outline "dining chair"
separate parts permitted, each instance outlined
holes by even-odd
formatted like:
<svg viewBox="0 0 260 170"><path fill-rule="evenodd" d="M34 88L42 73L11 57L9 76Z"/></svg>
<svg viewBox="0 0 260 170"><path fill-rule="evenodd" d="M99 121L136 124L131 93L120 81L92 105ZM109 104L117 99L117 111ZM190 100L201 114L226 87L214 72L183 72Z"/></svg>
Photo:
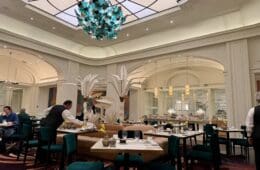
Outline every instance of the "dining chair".
<svg viewBox="0 0 260 170"><path fill-rule="evenodd" d="M210 145L210 140L213 134L214 135L216 133L213 127L214 126L210 124L206 124L206 126L205 124L203 128L204 132L203 139L203 144L197 144L192 147L193 150L205 151L209 151L211 150Z"/></svg>
<svg viewBox="0 0 260 170"><path fill-rule="evenodd" d="M142 167L144 163L143 156L142 158L141 154L133 154L126 153L122 154L118 154L116 157L115 161L115 165L116 169L120 169L121 166L124 166L138 168ZM123 138L123 134L126 133L126 137L129 138L135 138L137 133L138 135L139 133L139 139L143 139L143 134L141 130L129 130L125 131L121 130L119 131L118 132L118 136L121 140Z"/></svg>
<svg viewBox="0 0 260 170"><path fill-rule="evenodd" d="M243 155L243 153L245 154L244 155L247 161L251 160L250 159L249 148L253 146L251 145L250 145L248 141L248 137L246 127L247 126L243 125L239 128L241 128L241 130L244 130L240 133L242 134L242 138L234 138L230 139L233 147L233 153L235 156L236 152L235 150L236 146L240 146L241 151L241 155ZM244 152L243 151L244 149Z"/></svg>
<svg viewBox="0 0 260 170"><path fill-rule="evenodd" d="M193 166L194 160L196 160L206 162L214 166L212 167L216 170L220 170L219 169L221 162L220 152L219 145L218 135L217 133L213 133L210 138L209 141L209 147L205 147L207 148L204 150L193 149L188 152L187 155L187 159L191 161L191 166Z"/></svg>
<svg viewBox="0 0 260 170"><path fill-rule="evenodd" d="M56 136L56 130L52 128L48 127L41 127L39 130L39 139L36 156L35 163L36 164L39 159L40 159L46 163L46 169L50 163L51 159L51 156L55 154L61 154L62 156L63 149L63 145L61 144L55 144L55 141L54 143ZM43 160L43 158L44 157L47 159Z"/></svg>
<svg viewBox="0 0 260 170"><path fill-rule="evenodd" d="M22 152L24 147L24 156L23 163L27 162L26 161L27 156L28 152L29 147L30 148L37 147L38 145L38 140L33 140L32 138L33 134L32 130L32 126L29 124L24 123L22 127L22 131L23 139L21 140L17 156L17 160L19 160L20 155Z"/></svg>
<svg viewBox="0 0 260 170"><path fill-rule="evenodd" d="M78 170L82 169L87 170L102 170L104 169L104 165L103 163L99 161L100 162L72 162L73 160L72 156L76 154L77 152L77 138L75 134L65 134L63 138L64 148L64 152L65 162L66 160L69 164L66 169L69 170Z"/></svg>
<svg viewBox="0 0 260 170"><path fill-rule="evenodd" d="M169 136L168 139L168 153L167 155L168 159L166 160L170 160L170 164L169 161L165 162L155 162L149 163L149 165L148 169L151 170L175 170L175 165L177 164L180 168L180 158L179 147L180 141L179 143L179 138L174 136Z"/></svg>

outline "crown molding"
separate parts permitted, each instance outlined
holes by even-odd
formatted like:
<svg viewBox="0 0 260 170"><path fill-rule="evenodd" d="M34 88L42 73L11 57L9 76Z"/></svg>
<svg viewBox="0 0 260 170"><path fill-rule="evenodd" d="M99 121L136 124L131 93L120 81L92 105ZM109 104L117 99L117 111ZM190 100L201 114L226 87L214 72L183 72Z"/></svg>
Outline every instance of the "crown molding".
<svg viewBox="0 0 260 170"><path fill-rule="evenodd" d="M123 54L119 55L115 55L111 57L93 59L95 58L87 58L83 56L55 47L45 43L34 40L30 38L15 34L2 29L0 29L0 40L7 42L11 44L38 52L70 60L78 62L82 64L97 66L112 64L129 61L155 57L184 51L202 47L214 45L242 39L245 39L258 36L260 35L260 24L255 24L253 25L244 27L220 32L202 36L181 41L170 43L159 46L144 49L133 52Z"/></svg>

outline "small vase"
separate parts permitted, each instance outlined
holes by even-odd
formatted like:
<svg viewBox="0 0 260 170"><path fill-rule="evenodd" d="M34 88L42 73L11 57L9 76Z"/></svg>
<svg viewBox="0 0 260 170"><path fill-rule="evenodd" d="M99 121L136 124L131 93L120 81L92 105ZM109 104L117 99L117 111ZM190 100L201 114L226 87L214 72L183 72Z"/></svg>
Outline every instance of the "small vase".
<svg viewBox="0 0 260 170"><path fill-rule="evenodd" d="M102 143L104 147L108 147L109 145L109 137L107 136L105 136L102 141Z"/></svg>
<svg viewBox="0 0 260 170"><path fill-rule="evenodd" d="M111 147L115 147L116 145L116 139L113 137L109 139L109 144Z"/></svg>

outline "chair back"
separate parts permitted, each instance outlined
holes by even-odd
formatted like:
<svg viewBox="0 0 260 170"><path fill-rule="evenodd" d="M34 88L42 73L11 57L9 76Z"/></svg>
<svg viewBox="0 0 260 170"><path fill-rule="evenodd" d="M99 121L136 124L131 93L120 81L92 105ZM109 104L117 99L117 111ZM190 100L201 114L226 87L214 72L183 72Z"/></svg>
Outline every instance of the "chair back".
<svg viewBox="0 0 260 170"><path fill-rule="evenodd" d="M180 141L179 143L179 138L175 136L171 136L169 137L168 138L168 155L173 159L178 158L179 156L179 145Z"/></svg>
<svg viewBox="0 0 260 170"><path fill-rule="evenodd" d="M241 132L244 139L247 139L248 137L246 127L245 125L241 125L241 127L240 128L244 131Z"/></svg>
<svg viewBox="0 0 260 170"><path fill-rule="evenodd" d="M164 127L163 127L165 131L167 128L172 129L173 129L173 125L169 123L168 122L165 126L164 124Z"/></svg>
<svg viewBox="0 0 260 170"><path fill-rule="evenodd" d="M151 122L150 120L150 125L154 125L158 124L158 121L154 120L152 120Z"/></svg>
<svg viewBox="0 0 260 170"><path fill-rule="evenodd" d="M24 123L22 127L22 134L25 139L26 140L32 139L31 138L33 134L32 127L30 124L26 124Z"/></svg>
<svg viewBox="0 0 260 170"><path fill-rule="evenodd" d="M139 138L142 139L143 139L143 134L141 130L129 130L123 131L125 130L119 130L118 132L118 136L120 139L123 138L123 133L127 132L125 133L127 133L127 138L135 138L136 134L138 133L139 134Z"/></svg>
<svg viewBox="0 0 260 170"><path fill-rule="evenodd" d="M47 144L49 145L54 141L56 140L53 138L56 138L56 130L52 128L48 127L41 127L39 131L39 138L40 144Z"/></svg>
<svg viewBox="0 0 260 170"><path fill-rule="evenodd" d="M63 142L65 151L65 155L68 157L75 153L76 153L77 149L77 138L75 134L67 134L63 136Z"/></svg>
<svg viewBox="0 0 260 170"><path fill-rule="evenodd" d="M218 133L213 133L210 138L210 145L211 151L213 155L214 162L216 162L220 163L221 161L220 150L218 137Z"/></svg>

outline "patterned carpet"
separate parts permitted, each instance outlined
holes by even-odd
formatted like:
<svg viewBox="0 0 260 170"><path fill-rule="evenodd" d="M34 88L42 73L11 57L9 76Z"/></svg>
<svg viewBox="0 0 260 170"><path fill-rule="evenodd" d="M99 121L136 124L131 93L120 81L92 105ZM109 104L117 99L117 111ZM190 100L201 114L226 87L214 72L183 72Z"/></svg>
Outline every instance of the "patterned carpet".
<svg viewBox="0 0 260 170"><path fill-rule="evenodd" d="M16 155L6 155L0 154L0 170L41 170L45 168L37 164L37 167L34 166L33 163L34 158L29 156L27 160L26 164L23 164L22 157L18 162L17 160L15 156ZM223 163L221 166L221 170L253 170L255 169L253 165L250 165L244 161L241 157L237 156L237 157L228 158L223 158ZM202 164L196 164L193 169L200 170L207 170L211 169L207 166ZM51 166L47 169L58 169L56 164L52 166Z"/></svg>

